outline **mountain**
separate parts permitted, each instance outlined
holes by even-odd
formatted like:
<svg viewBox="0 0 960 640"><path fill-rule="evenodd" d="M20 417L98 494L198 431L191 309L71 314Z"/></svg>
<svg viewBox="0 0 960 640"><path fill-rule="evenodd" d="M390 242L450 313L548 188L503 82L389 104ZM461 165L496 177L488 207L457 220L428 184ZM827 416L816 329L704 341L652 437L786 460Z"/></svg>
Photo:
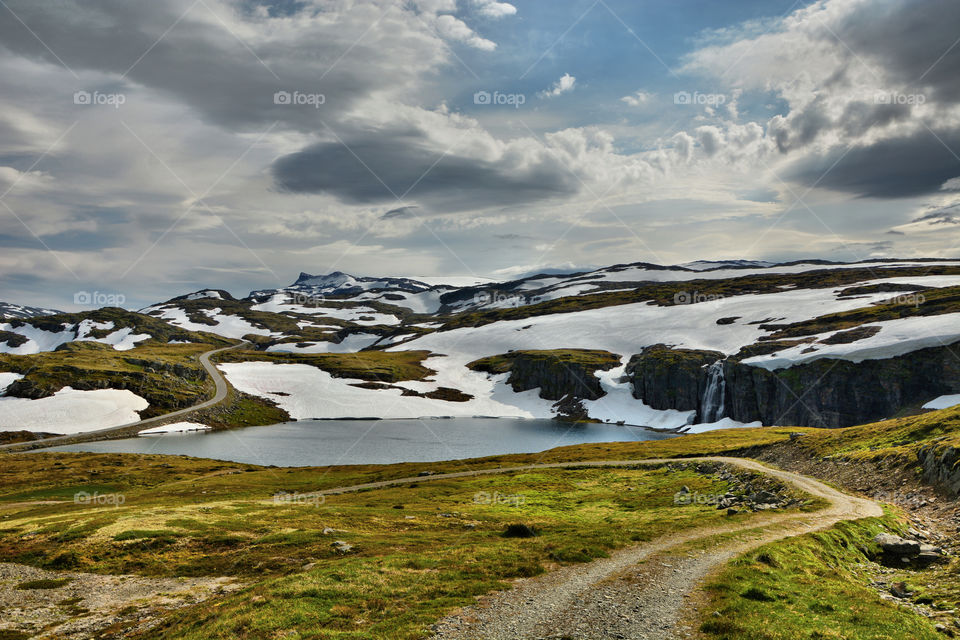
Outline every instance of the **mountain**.
<svg viewBox="0 0 960 640"><path fill-rule="evenodd" d="M61 350L73 342L98 343L109 346L116 351L129 351L141 345L198 342L208 341L207 337L178 328L149 316L117 308L103 308L98 310L76 313L61 313L23 318L11 319L7 322L0 322L0 354L28 355Z"/></svg>
<svg viewBox="0 0 960 640"><path fill-rule="evenodd" d="M20 319L57 314L62 312L56 310L19 305L0 301L0 319Z"/></svg>
<svg viewBox="0 0 960 640"><path fill-rule="evenodd" d="M813 260L774 264L750 261L696 262L675 266L635 262L575 273L537 274L513 280L456 286L395 277L359 277L341 272L319 275L303 273L287 287L257 290L240 299L221 289L204 289L147 307L137 314L115 310L47 317L40 321L12 320L0 326L0 351L18 355L51 351L73 342L102 342L114 351L185 342L211 342L215 337L246 340L251 346L231 353L222 368L237 390L277 406L293 418L465 416L567 417L676 429L700 430L764 424L840 427L923 409L923 405L960 393L960 362L951 355L960 348L960 260L886 260L840 263Z"/></svg>

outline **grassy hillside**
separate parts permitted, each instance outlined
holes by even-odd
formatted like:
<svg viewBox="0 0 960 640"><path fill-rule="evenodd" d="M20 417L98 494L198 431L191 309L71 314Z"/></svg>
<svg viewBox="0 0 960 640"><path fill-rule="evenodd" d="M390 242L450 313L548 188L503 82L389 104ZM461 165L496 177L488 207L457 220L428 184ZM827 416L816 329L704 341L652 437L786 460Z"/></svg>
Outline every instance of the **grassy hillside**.
<svg viewBox="0 0 960 640"><path fill-rule="evenodd" d="M915 614L907 608L879 598L878 590L870 586L880 575L881 568L873 563L880 551L872 539L877 533L901 527L895 517L839 524L827 532L791 538L759 548L732 562L708 584L709 606L716 614L707 617L700 629L709 639L792 640L799 638L822 639L894 639L933 640L944 636L934 628L935 622ZM928 576L917 577L917 572L903 570L882 576L887 582L927 580ZM943 593L939 602L942 612L956 607L957 598ZM951 568L940 569L941 573L956 572L956 562ZM943 620L949 623L952 616L944 613ZM927 594L927 600L933 602L934 598Z"/></svg>
<svg viewBox="0 0 960 640"><path fill-rule="evenodd" d="M460 479L414 482L397 487L318 498L311 492L356 483L437 473L543 462L756 453L785 445L815 457L849 458L865 465L877 461L911 467L919 445L956 439L960 410L948 410L840 430L770 428L717 431L660 441L579 445L540 453L437 463L281 469L167 456L44 453L6 456L0 470L0 559L53 569L166 576L236 576L248 585L243 591L179 612L149 633L150 638L274 637L277 631L296 629L298 638L422 638L433 621L480 594L507 586L510 579L538 574L560 564L586 561L671 531L723 521L731 517L709 505L676 504L672 496L684 485L701 494L726 492L726 482L692 469L548 469ZM871 537L880 527L901 529L899 517L893 512L881 520L870 520L771 544L730 565L710 583L711 610L701 629L708 639L867 638L932 637L931 625L906 609L890 606L869 583L877 573ZM960 605L954 564L917 574L905 569L889 575L915 586L916 599L946 610ZM120 505L76 504L76 493L124 497ZM503 536L512 524L524 524L540 534L530 539Z"/></svg>
<svg viewBox="0 0 960 640"><path fill-rule="evenodd" d="M283 364L304 364L316 367L336 377L350 378L374 382L390 383L411 380L423 380L436 372L422 365L422 361L431 355L428 351L407 351L397 352L367 351L348 353L294 354L278 352L263 352L248 350L234 350L220 354L218 362L228 362L262 361Z"/></svg>
<svg viewBox="0 0 960 640"><path fill-rule="evenodd" d="M9 395L33 398L47 397L67 386L80 390L91 390L107 388L127 389L144 398L150 403L150 407L140 414L145 418L162 414L201 402L213 394L213 384L199 363L199 354L229 343L211 338L211 343L165 344L149 343L128 351L116 351L111 346L92 342L74 342L57 351L23 356L0 354L0 371L16 372L26 376L8 388Z"/></svg>
<svg viewBox="0 0 960 640"><path fill-rule="evenodd" d="M347 480L348 469L271 469L162 456L40 454L8 457L0 478L0 559L48 568L162 576L238 575L250 587L215 604L181 610L150 638L271 637L282 630L296 630L298 638L419 638L435 619L491 590L506 587L512 578L536 575L553 566L603 557L614 549L682 529L731 519L711 505L676 503L673 495L684 486L701 493L725 493L731 485L715 476L692 469L554 469L421 483L319 499L306 492ZM123 497L107 507L73 503L76 492ZM511 537L504 532L518 523L534 530L535 537ZM391 468L361 468L359 475L391 473ZM750 519L746 512L731 518Z"/></svg>

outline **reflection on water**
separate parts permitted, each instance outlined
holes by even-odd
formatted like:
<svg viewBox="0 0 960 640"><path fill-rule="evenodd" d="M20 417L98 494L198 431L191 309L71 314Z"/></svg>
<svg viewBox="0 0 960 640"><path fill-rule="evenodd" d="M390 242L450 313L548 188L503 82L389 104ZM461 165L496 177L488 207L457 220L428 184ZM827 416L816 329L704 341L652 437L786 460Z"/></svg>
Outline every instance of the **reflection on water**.
<svg viewBox="0 0 960 640"><path fill-rule="evenodd" d="M345 420L303 421L209 433L172 434L54 447L46 451L72 451L177 454L265 465L290 466L321 466L339 464L381 464L401 462L424 462L505 454L539 452L553 447L596 442L657 440L673 436L641 428L603 424L574 424L550 420L471 418L399 420Z"/></svg>

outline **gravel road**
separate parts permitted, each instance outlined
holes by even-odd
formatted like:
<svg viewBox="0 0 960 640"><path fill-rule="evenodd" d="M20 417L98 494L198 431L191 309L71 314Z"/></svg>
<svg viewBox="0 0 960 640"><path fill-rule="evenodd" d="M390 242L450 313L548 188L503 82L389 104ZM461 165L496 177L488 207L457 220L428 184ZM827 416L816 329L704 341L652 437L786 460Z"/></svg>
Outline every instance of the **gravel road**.
<svg viewBox="0 0 960 640"><path fill-rule="evenodd" d="M584 463L542 466L619 466L673 462L715 461L766 474L829 502L829 506L813 514L769 514L762 518L727 526L694 529L616 552L608 558L581 565L571 565L538 577L517 582L513 589L494 594L436 624L434 640L524 640L569 638L578 640L620 638L635 640L664 640L691 635L682 622L692 617L697 587L709 573L737 555L768 542L831 527L839 521L880 516L883 509L873 501L850 496L809 477L770 468L758 462L736 458L710 457L685 459ZM666 553L684 544L719 534L750 530L747 535L735 537L707 550L670 554ZM763 526L761 533L752 531Z"/></svg>

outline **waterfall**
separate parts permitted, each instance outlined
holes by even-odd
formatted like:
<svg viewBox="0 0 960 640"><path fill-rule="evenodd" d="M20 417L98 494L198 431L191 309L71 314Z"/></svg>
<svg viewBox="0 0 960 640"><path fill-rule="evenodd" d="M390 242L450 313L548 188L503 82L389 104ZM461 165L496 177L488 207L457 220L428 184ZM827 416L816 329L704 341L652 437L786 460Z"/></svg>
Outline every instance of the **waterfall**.
<svg viewBox="0 0 960 640"><path fill-rule="evenodd" d="M718 360L707 367L707 384L701 399L701 411L700 422L705 423L715 422L724 417L725 409L725 397L726 385L724 375L723 361Z"/></svg>

